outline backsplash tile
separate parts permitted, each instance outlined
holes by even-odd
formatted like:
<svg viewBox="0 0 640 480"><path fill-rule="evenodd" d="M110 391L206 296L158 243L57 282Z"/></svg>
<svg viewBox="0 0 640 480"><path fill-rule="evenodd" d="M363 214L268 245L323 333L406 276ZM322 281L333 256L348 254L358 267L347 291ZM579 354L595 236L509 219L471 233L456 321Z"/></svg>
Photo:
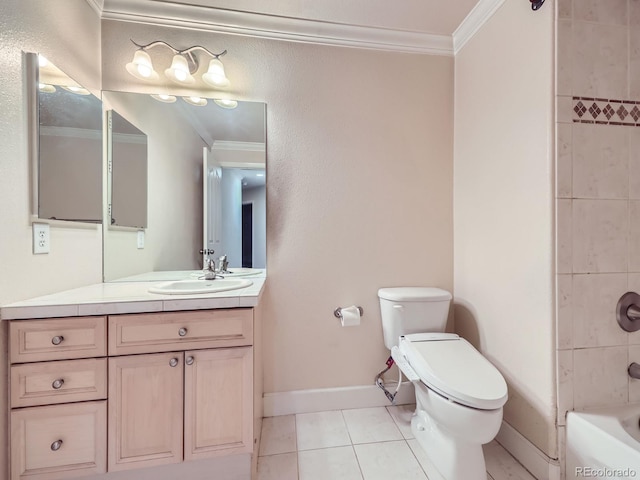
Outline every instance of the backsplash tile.
<svg viewBox="0 0 640 480"><path fill-rule="evenodd" d="M574 95L572 105L572 119L574 123L598 124L605 125L632 126L640 126L640 101L586 97L575 97Z"/></svg>

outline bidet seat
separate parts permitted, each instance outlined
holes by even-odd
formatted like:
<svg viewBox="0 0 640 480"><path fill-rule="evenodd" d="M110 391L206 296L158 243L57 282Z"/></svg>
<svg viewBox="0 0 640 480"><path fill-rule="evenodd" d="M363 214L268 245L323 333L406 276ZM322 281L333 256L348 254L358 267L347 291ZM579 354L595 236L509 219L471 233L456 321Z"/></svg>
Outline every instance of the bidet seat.
<svg viewBox="0 0 640 480"><path fill-rule="evenodd" d="M492 410L501 408L506 402L508 396L506 382L498 370L467 341L455 334L439 333L418 333L400 337L399 349L409 364L427 387L450 400L465 406L481 410Z"/></svg>

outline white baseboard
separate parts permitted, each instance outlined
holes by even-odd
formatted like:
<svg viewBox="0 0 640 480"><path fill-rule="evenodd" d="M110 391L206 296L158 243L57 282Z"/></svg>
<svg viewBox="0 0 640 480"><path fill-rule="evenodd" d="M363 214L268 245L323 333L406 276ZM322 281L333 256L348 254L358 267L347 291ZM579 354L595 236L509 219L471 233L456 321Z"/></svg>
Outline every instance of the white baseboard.
<svg viewBox="0 0 640 480"><path fill-rule="evenodd" d="M263 398L264 416L268 417L302 413L308 413L332 410L388 406L391 404L381 389L375 385L302 390L273 393L265 393ZM409 382L403 382L401 388L397 394L395 404L399 405L415 403L414 386Z"/></svg>
<svg viewBox="0 0 640 480"><path fill-rule="evenodd" d="M537 480L560 480L560 466L558 461L550 458L509 424L503 420L502 426L496 438L499 443L531 473Z"/></svg>

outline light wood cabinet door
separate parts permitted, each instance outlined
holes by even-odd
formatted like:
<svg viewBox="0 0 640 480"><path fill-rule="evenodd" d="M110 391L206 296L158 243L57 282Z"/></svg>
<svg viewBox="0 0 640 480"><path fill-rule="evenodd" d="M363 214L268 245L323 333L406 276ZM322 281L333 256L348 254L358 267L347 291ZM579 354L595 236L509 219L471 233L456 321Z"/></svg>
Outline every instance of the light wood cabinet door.
<svg viewBox="0 0 640 480"><path fill-rule="evenodd" d="M184 377L183 352L116 357L109 360L108 470L113 471L182 462L183 456L183 383Z"/></svg>
<svg viewBox="0 0 640 480"><path fill-rule="evenodd" d="M184 448L185 460L190 460L230 454L253 452L253 361L252 346L224 349L189 351L185 353L185 417Z"/></svg>
<svg viewBox="0 0 640 480"><path fill-rule="evenodd" d="M82 403L20 409L11 411L11 480L45 480L64 479L106 472L106 401Z"/></svg>

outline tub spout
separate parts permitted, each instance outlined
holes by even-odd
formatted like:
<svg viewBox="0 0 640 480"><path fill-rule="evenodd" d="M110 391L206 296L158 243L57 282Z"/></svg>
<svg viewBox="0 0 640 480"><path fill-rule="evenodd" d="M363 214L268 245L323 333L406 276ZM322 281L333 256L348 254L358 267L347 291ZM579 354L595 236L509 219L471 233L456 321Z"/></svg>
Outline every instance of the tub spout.
<svg viewBox="0 0 640 480"><path fill-rule="evenodd" d="M636 379L640 379L640 364L634 362L630 364L628 368L628 372L629 376Z"/></svg>

